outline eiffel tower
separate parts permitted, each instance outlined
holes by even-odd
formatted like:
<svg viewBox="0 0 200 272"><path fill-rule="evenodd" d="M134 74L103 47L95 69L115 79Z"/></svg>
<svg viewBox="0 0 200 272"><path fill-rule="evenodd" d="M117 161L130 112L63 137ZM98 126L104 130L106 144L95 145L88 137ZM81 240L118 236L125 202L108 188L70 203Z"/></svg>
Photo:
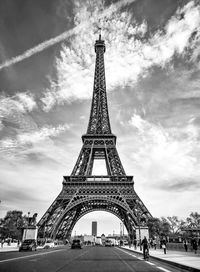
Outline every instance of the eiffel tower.
<svg viewBox="0 0 200 272"><path fill-rule="evenodd" d="M64 176L63 183L63 187L60 193L38 223L40 236L56 238L69 238L76 223L81 217L93 211L106 211L111 213L118 217L124 224L130 237L135 236L135 231L141 223L141 215L147 219L151 217L151 215L135 191L134 186L133 176L127 176L125 172L116 148L116 136L112 134L111 129L108 111L104 62L104 54L106 50L105 44L99 33L99 38L95 44L96 62L95 69L93 95L89 122L86 134L82 135L82 139L83 145L76 163L70 176ZM99 176L92 175L94 161L99 159L104 160L106 165L107 175Z"/></svg>

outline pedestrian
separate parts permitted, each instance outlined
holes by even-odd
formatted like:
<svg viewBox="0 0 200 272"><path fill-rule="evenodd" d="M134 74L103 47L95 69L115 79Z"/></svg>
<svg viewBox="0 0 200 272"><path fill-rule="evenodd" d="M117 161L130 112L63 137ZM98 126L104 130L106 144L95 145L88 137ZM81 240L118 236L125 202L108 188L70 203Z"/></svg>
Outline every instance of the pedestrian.
<svg viewBox="0 0 200 272"><path fill-rule="evenodd" d="M138 239L134 238L134 243L133 241L134 245L134 249L137 250L137 240Z"/></svg>
<svg viewBox="0 0 200 272"><path fill-rule="evenodd" d="M141 244L143 247L143 256L145 260L146 258L146 251L148 251L148 242L146 236L144 236L144 238L141 243Z"/></svg>
<svg viewBox="0 0 200 272"><path fill-rule="evenodd" d="M197 252L198 246L196 239L194 239L193 242L193 249L196 255Z"/></svg>
<svg viewBox="0 0 200 272"><path fill-rule="evenodd" d="M162 242L162 247L164 251L164 254L166 254L166 240L164 238Z"/></svg>
<svg viewBox="0 0 200 272"><path fill-rule="evenodd" d="M1 248L3 248L4 243L4 239L2 239L1 242Z"/></svg>
<svg viewBox="0 0 200 272"><path fill-rule="evenodd" d="M157 244L156 239L154 239L153 242L153 247L156 251Z"/></svg>
<svg viewBox="0 0 200 272"><path fill-rule="evenodd" d="M188 243L186 239L185 239L183 243L185 251L187 252L188 250Z"/></svg>
<svg viewBox="0 0 200 272"><path fill-rule="evenodd" d="M153 238L149 239L149 243L150 245L152 249L153 247L153 239L151 239Z"/></svg>

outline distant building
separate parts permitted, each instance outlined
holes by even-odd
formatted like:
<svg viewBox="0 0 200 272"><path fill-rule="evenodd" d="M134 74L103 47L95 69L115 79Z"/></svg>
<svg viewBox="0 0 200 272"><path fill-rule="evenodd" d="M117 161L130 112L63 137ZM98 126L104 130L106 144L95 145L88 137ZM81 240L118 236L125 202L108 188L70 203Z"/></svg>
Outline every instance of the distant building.
<svg viewBox="0 0 200 272"><path fill-rule="evenodd" d="M95 240L94 241L94 236L85 234L84 237L84 243L87 244L94 244Z"/></svg>
<svg viewBox="0 0 200 272"><path fill-rule="evenodd" d="M96 237L97 235L97 222L95 221L93 222L92 223L92 235Z"/></svg>

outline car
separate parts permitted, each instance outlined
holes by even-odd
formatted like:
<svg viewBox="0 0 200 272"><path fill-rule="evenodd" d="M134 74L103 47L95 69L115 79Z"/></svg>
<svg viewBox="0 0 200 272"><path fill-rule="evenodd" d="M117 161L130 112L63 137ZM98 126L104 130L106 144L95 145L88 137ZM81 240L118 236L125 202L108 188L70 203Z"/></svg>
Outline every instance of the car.
<svg viewBox="0 0 200 272"><path fill-rule="evenodd" d="M32 239L27 239L23 241L19 248L19 251L25 250L29 250L31 251L35 250L36 252L37 248L37 244L36 240Z"/></svg>
<svg viewBox="0 0 200 272"><path fill-rule="evenodd" d="M72 241L71 248L72 249L78 248L81 249L82 248L82 244L81 240L77 239L75 239Z"/></svg>
<svg viewBox="0 0 200 272"><path fill-rule="evenodd" d="M110 240L105 240L105 247L111 247L112 245L112 241Z"/></svg>
<svg viewBox="0 0 200 272"><path fill-rule="evenodd" d="M128 245L128 241L127 240L123 240L123 245Z"/></svg>
<svg viewBox="0 0 200 272"><path fill-rule="evenodd" d="M44 249L53 248L55 247L55 245L53 241L46 241L43 247Z"/></svg>

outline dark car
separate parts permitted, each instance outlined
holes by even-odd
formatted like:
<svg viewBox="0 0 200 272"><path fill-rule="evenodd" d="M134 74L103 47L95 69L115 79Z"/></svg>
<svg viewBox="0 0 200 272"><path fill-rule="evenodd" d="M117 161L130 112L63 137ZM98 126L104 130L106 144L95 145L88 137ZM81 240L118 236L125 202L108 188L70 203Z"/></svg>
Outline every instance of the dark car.
<svg viewBox="0 0 200 272"><path fill-rule="evenodd" d="M81 240L77 239L75 239L72 241L71 248L72 249L78 248L81 249L82 248L82 244Z"/></svg>
<svg viewBox="0 0 200 272"><path fill-rule="evenodd" d="M111 247L112 245L112 241L110 240L106 240L105 243L105 247Z"/></svg>
<svg viewBox="0 0 200 272"><path fill-rule="evenodd" d="M31 251L35 250L36 252L37 248L37 245L36 240L32 239L27 239L25 240L24 240L19 248L19 251L25 250L29 250Z"/></svg>

